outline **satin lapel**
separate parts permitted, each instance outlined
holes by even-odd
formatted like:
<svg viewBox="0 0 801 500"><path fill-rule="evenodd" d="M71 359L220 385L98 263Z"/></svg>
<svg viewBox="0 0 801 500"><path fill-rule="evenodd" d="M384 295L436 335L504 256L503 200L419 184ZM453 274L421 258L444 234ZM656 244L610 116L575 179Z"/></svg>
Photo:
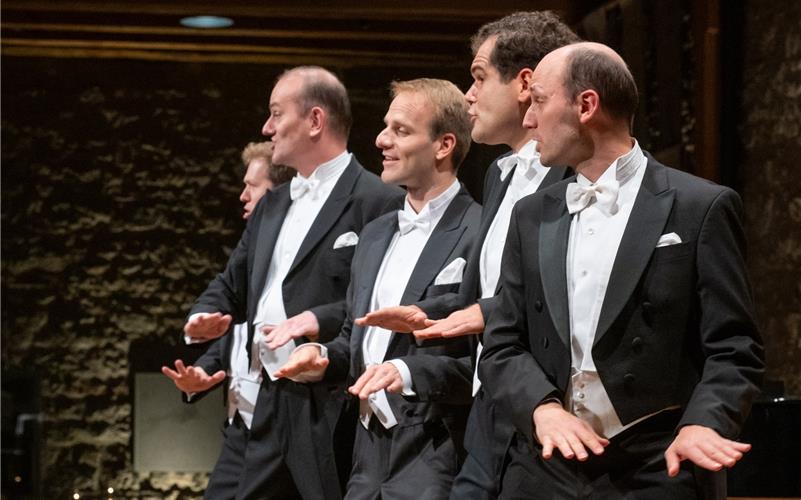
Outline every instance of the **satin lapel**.
<svg viewBox="0 0 801 500"><path fill-rule="evenodd" d="M516 166L509 173L504 180L493 184L493 188L487 199L485 204L482 208L482 213L481 226L479 230L478 241L483 241L496 215L512 179Z"/></svg>
<svg viewBox="0 0 801 500"><path fill-rule="evenodd" d="M466 228L461 223L466 211L474 201L463 187L450 204L430 236L419 257L402 296L400 304L408 304L413 303L421 299L427 287L432 284L440 270L447 264L447 259L459 241L461 236ZM393 334L387 349L386 359L398 348L398 344L401 339L408 341L411 336L407 334Z"/></svg>
<svg viewBox="0 0 801 500"><path fill-rule="evenodd" d="M255 331L253 325L259 300L266 284L267 273L277 239L291 202L288 186L284 186L275 193L276 195L265 201L269 203L263 211L259 225L258 232L255 237L256 245L253 263L249 281L248 319L248 347L252 344ZM248 360L252 350L248 349Z"/></svg>
<svg viewBox="0 0 801 500"><path fill-rule="evenodd" d="M594 344L605 334L630 298L648 263L665 226L673 205L675 190L669 189L665 168L650 158L644 175L641 187L636 198L615 259L597 326Z"/></svg>
<svg viewBox="0 0 801 500"><path fill-rule="evenodd" d="M291 203L288 186L284 187L276 196L269 199L262 216L256 237L256 245L252 270L249 281L250 295L253 299L249 301L249 306L253 308L247 312L251 320L255 314L256 306L266 283L266 277L273 252L282 226Z"/></svg>
<svg viewBox="0 0 801 500"><path fill-rule="evenodd" d="M364 252L358 252L365 256L364 260L354 264L355 273L353 286L357 286L356 295L357 299L353 305L354 320L370 311L370 305L374 288L382 262L398 226L396 211L381 217L382 223L378 223L378 229L369 242ZM359 374L364 368L362 345L365 328L354 323L352 327L350 342L352 356L355 355L352 366Z"/></svg>
<svg viewBox="0 0 801 500"><path fill-rule="evenodd" d="M537 191L543 190L547 187L568 177L569 177L570 171L567 167L551 167L538 187Z"/></svg>
<svg viewBox="0 0 801 500"><path fill-rule="evenodd" d="M497 167L497 161L490 166L490 175L495 176L495 180L491 181L484 196L484 204L482 208L480 225L478 233L475 238L475 242L469 256L459 293L473 300L479 296L480 280L480 261L482 249L489 229L493 221L508 187L511 181L512 175L508 175L504 181L499 180L500 171Z"/></svg>
<svg viewBox="0 0 801 500"><path fill-rule="evenodd" d="M554 325L562 341L569 347L570 343L569 311L566 272L566 260L571 219L563 198L548 194L543 198L543 215L540 225L538 250L539 254L539 265L545 299Z"/></svg>
<svg viewBox="0 0 801 500"><path fill-rule="evenodd" d="M456 244L465 228L460 225L465 212L473 200L463 187L450 204L430 236L419 257L401 299L401 304L408 304L421 299L425 290L433 281L437 274L444 266L448 257Z"/></svg>
<svg viewBox="0 0 801 500"><path fill-rule="evenodd" d="M327 234L330 229L339 219L341 215L349 205L351 201L351 195L357 180L361 173L362 168L354 158L338 180L314 221L300 246L287 276L291 275L299 265Z"/></svg>

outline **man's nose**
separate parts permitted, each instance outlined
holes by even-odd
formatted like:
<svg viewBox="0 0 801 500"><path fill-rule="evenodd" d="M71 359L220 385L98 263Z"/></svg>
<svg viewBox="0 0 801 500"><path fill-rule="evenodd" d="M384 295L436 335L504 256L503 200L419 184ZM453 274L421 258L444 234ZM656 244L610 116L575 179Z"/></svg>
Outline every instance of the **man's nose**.
<svg viewBox="0 0 801 500"><path fill-rule="evenodd" d="M388 147L388 140L386 132L387 129L385 127L377 136L375 142L376 147L383 150L384 149Z"/></svg>
<svg viewBox="0 0 801 500"><path fill-rule="evenodd" d="M272 117L269 117L265 122L263 126L261 131L262 135L266 136L270 136L274 135L274 128L272 122Z"/></svg>
<svg viewBox="0 0 801 500"><path fill-rule="evenodd" d="M464 95L465 98L467 102L471 104L475 102L475 84L473 84Z"/></svg>
<svg viewBox="0 0 801 500"><path fill-rule="evenodd" d="M524 116L523 123L522 122L523 127L530 129L535 129L537 126L536 114L533 110L531 105L526 112Z"/></svg>

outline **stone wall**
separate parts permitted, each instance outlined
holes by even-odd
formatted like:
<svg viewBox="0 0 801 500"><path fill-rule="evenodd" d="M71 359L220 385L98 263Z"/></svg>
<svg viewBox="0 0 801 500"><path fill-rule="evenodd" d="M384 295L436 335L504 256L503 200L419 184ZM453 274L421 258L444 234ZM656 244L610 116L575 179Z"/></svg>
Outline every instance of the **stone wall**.
<svg viewBox="0 0 801 500"><path fill-rule="evenodd" d="M75 490L101 492L110 484L144 498L199 497L206 480L205 474L134 474L131 452L131 395L129 347L133 342L174 345L192 300L223 265L242 228L238 198L242 174L237 153L246 142L259 139L269 88L280 68L262 65L202 64L110 60L2 58L2 369L37 375L40 386L39 408L45 417L41 443L42 496L64 499ZM744 198L751 272L758 312L766 342L770 378L783 380L792 394L801 394L801 300L801 197L791 161L801 156L799 137L801 83L801 40L797 26L800 4L790 0L768 4L754 1L744 3L742 85L735 108L737 152L723 170ZM466 89L469 55L463 54L465 70L351 69L342 72L354 104L355 123L350 147L369 169L378 167L380 159L373 142L385 111L388 81L424 75L450 78ZM498 150L475 147L460 174L477 197L486 161ZM641 142L659 145L660 125L647 118L651 136L640 137ZM167 360L164 353L153 352L153 365Z"/></svg>
<svg viewBox="0 0 801 500"><path fill-rule="evenodd" d="M801 179L797 163L801 154L801 4L792 0L768 2L753 0L744 3L741 21L743 25L741 92L736 108L743 113L737 117L738 140L732 160L738 163L738 182L745 205L747 239L749 246L749 265L760 324L765 341L768 364L767 378L783 382L789 395L801 398L801 267ZM727 85L739 86L737 81L726 81Z"/></svg>
<svg viewBox="0 0 801 500"><path fill-rule="evenodd" d="M44 498L65 498L74 491L101 492L109 485L145 498L201 495L206 474L135 474L132 466L130 345L134 342L162 346L175 344L191 303L224 264L243 227L239 195L243 173L238 154L246 142L260 140L270 87L282 68L259 65L195 64L108 60L2 58L2 366L6 373L35 375L40 385L39 409L43 415L41 446L41 481ZM352 97L355 121L350 148L369 169L380 168L380 153L373 144L387 106L389 81L422 76L415 68L389 68L385 70L348 70L341 73ZM474 148L462 175L477 197L486 164L496 151ZM425 75L449 78L463 85L468 71L426 70ZM138 360L145 365L156 366L170 361L170 353L154 349L150 360ZM4 415L14 410L4 399Z"/></svg>
<svg viewBox="0 0 801 500"><path fill-rule="evenodd" d="M136 477L131 471L131 401L127 347L136 340L174 343L193 298L222 266L242 227L237 199L242 175L237 154L242 144L256 139L265 113L266 87L247 82L270 82L271 73L260 68L243 68L242 76L232 75L223 68L176 67L170 64L3 58L2 187L3 271L2 367L35 372L40 382L41 411L44 416L41 459L44 498L64 498L73 491L102 491L111 483L117 490L199 491L206 477Z"/></svg>

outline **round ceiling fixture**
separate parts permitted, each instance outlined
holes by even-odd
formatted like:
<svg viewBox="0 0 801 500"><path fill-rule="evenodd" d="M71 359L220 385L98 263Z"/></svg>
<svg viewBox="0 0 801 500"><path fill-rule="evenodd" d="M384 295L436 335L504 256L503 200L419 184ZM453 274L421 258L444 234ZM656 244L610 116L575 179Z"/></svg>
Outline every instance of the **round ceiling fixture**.
<svg viewBox="0 0 801 500"><path fill-rule="evenodd" d="M194 16L182 18L179 23L184 27L205 29L218 28L224 28L232 26L234 23L233 19L225 17L203 15L205 16Z"/></svg>

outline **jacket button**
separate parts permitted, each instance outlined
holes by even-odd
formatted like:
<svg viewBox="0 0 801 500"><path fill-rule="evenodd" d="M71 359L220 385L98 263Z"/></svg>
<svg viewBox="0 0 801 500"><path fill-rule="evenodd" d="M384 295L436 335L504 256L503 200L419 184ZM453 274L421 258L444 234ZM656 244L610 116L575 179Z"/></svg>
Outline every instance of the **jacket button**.
<svg viewBox="0 0 801 500"><path fill-rule="evenodd" d="M414 410L412 409L409 409L405 410L405 415L408 417L413 417L414 415Z"/></svg>
<svg viewBox="0 0 801 500"><path fill-rule="evenodd" d="M544 336L542 339L542 345L544 349L547 349L549 345L549 341L547 337Z"/></svg>
<svg viewBox="0 0 801 500"><path fill-rule="evenodd" d="M638 352L642 349L642 342L643 342L641 337L636 337L632 340L631 345L633 349L634 350Z"/></svg>
<svg viewBox="0 0 801 500"><path fill-rule="evenodd" d="M647 325L651 325L653 320L653 305L649 302L645 300L642 305L643 318Z"/></svg>
<svg viewBox="0 0 801 500"><path fill-rule="evenodd" d="M636 379L634 375L630 373L628 373L624 375L623 379L624 385L628 386L626 387L631 387L634 383Z"/></svg>
<svg viewBox="0 0 801 500"><path fill-rule="evenodd" d="M540 300L536 300L534 304L534 307L537 312L541 312L543 309L543 304Z"/></svg>

